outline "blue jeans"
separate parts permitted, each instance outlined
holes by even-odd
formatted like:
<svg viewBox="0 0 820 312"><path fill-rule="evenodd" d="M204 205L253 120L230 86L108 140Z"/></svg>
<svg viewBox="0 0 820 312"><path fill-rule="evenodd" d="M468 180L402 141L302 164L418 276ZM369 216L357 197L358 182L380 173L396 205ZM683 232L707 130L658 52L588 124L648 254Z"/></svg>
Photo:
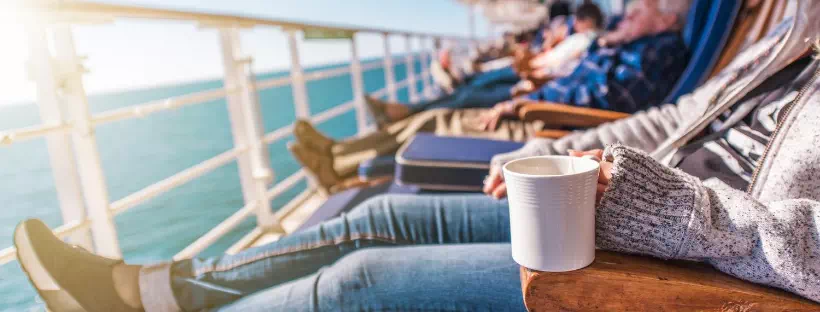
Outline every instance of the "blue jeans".
<svg viewBox="0 0 820 312"><path fill-rule="evenodd" d="M468 80L467 85L474 87L482 87L494 84L513 84L517 83L520 79L517 73L515 73L511 66L502 68L477 74Z"/></svg>
<svg viewBox="0 0 820 312"><path fill-rule="evenodd" d="M500 102L506 101L512 99L511 89L516 83L498 83L479 87L467 85L458 89L453 93L434 100L425 102L410 106L409 107L411 111L416 112L440 108L454 109L477 108L489 108Z"/></svg>
<svg viewBox="0 0 820 312"><path fill-rule="evenodd" d="M140 278L140 286L146 311L177 307L187 311L214 308L226 311L363 311L523 311L517 263L511 259L509 243L509 219L506 201L497 201L482 194L433 196L392 195L373 198L347 214L267 245L247 250L239 254L205 259L186 260L144 268Z"/></svg>

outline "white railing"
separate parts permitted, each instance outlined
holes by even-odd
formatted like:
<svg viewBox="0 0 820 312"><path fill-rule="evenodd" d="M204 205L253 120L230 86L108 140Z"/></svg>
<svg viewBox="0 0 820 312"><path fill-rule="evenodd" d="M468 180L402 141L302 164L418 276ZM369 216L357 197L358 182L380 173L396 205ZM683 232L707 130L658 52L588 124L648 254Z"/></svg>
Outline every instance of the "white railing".
<svg viewBox="0 0 820 312"><path fill-rule="evenodd" d="M309 24L290 21L82 2L55 2L27 9L27 32L30 54L30 75L37 85L37 100L43 125L0 132L0 146L42 137L46 140L64 223L53 231L60 237L106 256L121 257L114 216L234 161L238 163L240 180L245 204L236 212L176 255L175 260L194 256L222 237L252 215L256 217L257 227L228 250L234 252L246 247L264 233L286 234L278 223L309 196L306 191L274 213L270 206L271 201L308 178L303 169L273 184L274 174L270 167L266 146L292 134L292 125L264 133L257 91L287 85L291 86L297 118L307 118L317 124L354 110L360 135L368 129L364 103L364 83L361 72L384 67L386 87L371 93L395 101L400 88L408 88L412 103L422 98L416 91L416 81L421 78L424 86L422 95L427 98L432 96L427 59L435 52L429 49L413 50L412 43L415 38L446 40L472 43L465 38L361 27ZM70 24L81 22L108 22L118 18L134 18L189 21L218 30L224 65L224 87L103 112L94 115L90 113L82 76L86 71L75 49ZM189 105L197 105L226 97L235 147L115 201L110 201L97 146L95 127L101 124L134 118L139 118ZM256 81L251 70L252 58L242 55L239 32L244 29L258 26L278 27L285 31L291 55L290 76ZM309 30L347 34L351 48L350 66L305 73L300 62L298 33ZM339 76L351 74L354 99L315 115L310 114L306 82ZM384 39L384 57L382 61L360 63L355 33L380 33ZM404 59L407 69L407 80L396 82L394 74L394 58L390 44L390 36L406 37L406 51ZM0 250L0 265L13 261L16 251L10 247ZM417 55L421 55L422 73L417 78L414 67ZM53 56L49 49L50 43L55 52Z"/></svg>

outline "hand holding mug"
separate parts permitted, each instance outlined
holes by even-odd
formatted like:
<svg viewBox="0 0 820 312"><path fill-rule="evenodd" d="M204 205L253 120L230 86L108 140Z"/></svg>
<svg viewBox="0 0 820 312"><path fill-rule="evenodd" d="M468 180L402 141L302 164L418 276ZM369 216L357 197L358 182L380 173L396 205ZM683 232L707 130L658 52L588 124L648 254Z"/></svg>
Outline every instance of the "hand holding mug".
<svg viewBox="0 0 820 312"><path fill-rule="evenodd" d="M607 161L603 161L603 150L599 149L594 149L596 150L584 151L568 150L569 156L582 157L586 156L596 158L595 160L599 162L600 166L599 171L597 188L596 193L596 202L600 201L610 182L612 175L611 171L612 167L612 163Z"/></svg>

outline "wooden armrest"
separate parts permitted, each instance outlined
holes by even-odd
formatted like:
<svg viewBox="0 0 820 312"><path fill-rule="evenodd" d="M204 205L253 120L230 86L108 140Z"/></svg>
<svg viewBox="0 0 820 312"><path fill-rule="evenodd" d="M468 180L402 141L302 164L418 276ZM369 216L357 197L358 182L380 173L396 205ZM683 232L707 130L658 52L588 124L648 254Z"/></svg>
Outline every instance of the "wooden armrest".
<svg viewBox="0 0 820 312"><path fill-rule="evenodd" d="M580 270L559 273L541 272L521 267L521 279L524 301L528 311L752 311L820 311L820 305L808 300L783 291L743 281L720 272L704 264L685 261L665 261L653 258L629 255L597 250L595 261L589 266Z"/></svg>
<svg viewBox="0 0 820 312"><path fill-rule="evenodd" d="M544 138L557 139L558 139L572 132L570 131L562 130L548 129L547 129L536 132L536 137Z"/></svg>
<svg viewBox="0 0 820 312"><path fill-rule="evenodd" d="M528 121L541 121L545 123L545 127L551 128L566 127L579 127L583 128L594 127L604 123L609 122L628 117L631 115L619 112L579 107L564 104L560 104L545 102L537 102L539 103L525 104L519 111L519 116L521 120Z"/></svg>

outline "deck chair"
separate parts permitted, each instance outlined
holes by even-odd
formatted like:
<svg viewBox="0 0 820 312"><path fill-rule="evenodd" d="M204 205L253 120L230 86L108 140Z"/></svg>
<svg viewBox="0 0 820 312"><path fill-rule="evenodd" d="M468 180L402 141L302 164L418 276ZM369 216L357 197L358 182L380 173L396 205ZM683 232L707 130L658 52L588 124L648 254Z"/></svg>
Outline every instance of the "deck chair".
<svg viewBox="0 0 820 312"><path fill-rule="evenodd" d="M692 92L695 88L709 78L712 70L718 62L730 36L737 27L734 22L741 8L741 0L720 1L704 0L695 0L687 17L687 22L682 32L684 42L692 53L689 64L667 97L662 103L674 103L679 96ZM519 112L520 118L525 121L533 121L538 120L546 122L545 129L539 136L550 138L558 138L570 133L563 128L588 128L630 116L628 114L588 108L577 107L558 103L539 102L525 105ZM745 35L735 33L734 37L740 35L746 39Z"/></svg>
<svg viewBox="0 0 820 312"><path fill-rule="evenodd" d="M665 261L649 257L628 255L605 251L597 251L595 261L589 266L580 270L557 273L547 273L521 268L520 275L524 303L528 311L713 311L718 312L745 311L820 311L820 305L784 291L747 282L730 276L701 263L682 261Z"/></svg>

